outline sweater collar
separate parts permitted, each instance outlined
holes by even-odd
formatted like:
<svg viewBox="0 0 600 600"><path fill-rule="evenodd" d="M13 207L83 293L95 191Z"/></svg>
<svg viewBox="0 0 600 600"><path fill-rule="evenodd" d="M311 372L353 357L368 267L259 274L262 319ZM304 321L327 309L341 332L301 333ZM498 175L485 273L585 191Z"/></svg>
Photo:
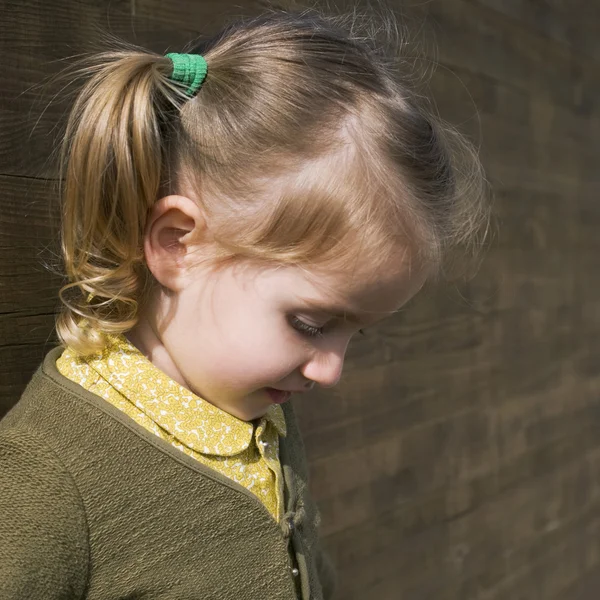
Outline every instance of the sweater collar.
<svg viewBox="0 0 600 600"><path fill-rule="evenodd" d="M237 418L196 395L172 379L147 359L137 348L122 335L110 337L103 354L86 359L88 365L159 426L184 445L201 454L221 456L233 456L247 449L253 440L254 424ZM287 433L285 419L281 406L273 404L258 422L258 426L271 424L280 436L285 437Z"/></svg>

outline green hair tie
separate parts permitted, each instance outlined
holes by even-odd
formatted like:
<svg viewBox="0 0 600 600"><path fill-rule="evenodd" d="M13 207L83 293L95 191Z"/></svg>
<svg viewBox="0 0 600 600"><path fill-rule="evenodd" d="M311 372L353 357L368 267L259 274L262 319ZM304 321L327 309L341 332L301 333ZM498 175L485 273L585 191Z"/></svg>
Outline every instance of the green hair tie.
<svg viewBox="0 0 600 600"><path fill-rule="evenodd" d="M193 96L201 86L207 74L207 63L203 56L196 54L186 54L171 53L164 55L171 60L173 64L173 72L169 78L188 86L186 92L189 96Z"/></svg>

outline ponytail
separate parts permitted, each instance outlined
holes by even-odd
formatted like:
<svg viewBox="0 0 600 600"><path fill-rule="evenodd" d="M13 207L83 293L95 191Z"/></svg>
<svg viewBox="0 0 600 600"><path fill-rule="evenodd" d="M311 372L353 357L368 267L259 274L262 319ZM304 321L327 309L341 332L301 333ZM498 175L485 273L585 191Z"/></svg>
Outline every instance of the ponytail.
<svg viewBox="0 0 600 600"><path fill-rule="evenodd" d="M99 54L79 72L92 75L79 93L69 117L60 157L62 212L62 249L66 274L69 282L59 292L63 307L56 321L59 340L84 355L100 351L105 345L104 333L117 334L128 330L136 323L139 305L147 290L149 279L143 261L143 239L148 211L158 196L165 164L164 130L169 105L176 107L184 95L168 78L173 66L169 58L145 52L117 51Z"/></svg>

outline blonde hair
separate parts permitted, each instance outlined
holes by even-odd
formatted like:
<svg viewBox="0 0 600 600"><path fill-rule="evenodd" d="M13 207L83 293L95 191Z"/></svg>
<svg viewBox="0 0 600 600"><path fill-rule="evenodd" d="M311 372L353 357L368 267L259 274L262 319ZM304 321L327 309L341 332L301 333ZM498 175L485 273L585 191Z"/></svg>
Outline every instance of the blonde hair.
<svg viewBox="0 0 600 600"><path fill-rule="evenodd" d="M85 355L103 349L106 334L122 333L132 328L152 288L152 278L144 262L143 241L149 209L163 195L191 190L202 206L223 261L247 258L294 265L342 263L358 253L375 267L399 244L440 275L446 271L448 256L471 254L478 248L489 217L485 179L475 148L459 133L436 116L411 85L411 70L402 71L402 41L397 39L396 52L386 53L373 41L348 33L348 20L308 10L301 13L275 11L236 22L188 52L204 55L208 65L207 79L195 97L188 100L181 86L168 79L173 65L167 57L126 45L87 60L78 73L89 76L71 110L61 153L63 215L62 246L68 284L59 292L64 307L57 319L57 332L62 343Z"/></svg>

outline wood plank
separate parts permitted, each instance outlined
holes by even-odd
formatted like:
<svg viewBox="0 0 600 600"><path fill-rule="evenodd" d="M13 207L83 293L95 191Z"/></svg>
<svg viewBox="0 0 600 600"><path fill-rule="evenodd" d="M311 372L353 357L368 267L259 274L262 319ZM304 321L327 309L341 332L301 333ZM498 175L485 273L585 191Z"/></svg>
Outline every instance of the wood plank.
<svg viewBox="0 0 600 600"><path fill-rule="evenodd" d="M437 589L441 598L474 598L476 589L485 581L489 589L503 589L495 584L511 579L513 574L530 565L532 561L517 562L507 571L509 564L502 561L502 557L509 554L518 560L514 550L535 552L538 560L541 555L552 554L552 548L571 542L574 530L598 515L598 486L594 496L590 494L586 510L574 508L573 521L563 528L552 526L544 529L548 538L542 541L539 532L522 539L522 533L532 527L537 527L539 510L544 510L545 504L538 501L549 494L558 485L571 486L585 467L572 463L523 485L516 487L477 509L447 523L439 522L444 518L438 504L433 515L427 513L427 507L437 506L424 498L410 506L421 513L417 522L420 529L411 534L409 528L415 523L413 514L403 512L403 506L386 514L376 522L365 522L351 531L347 530L328 536L329 547L339 550L344 565L354 564L355 574L353 592L367 593L373 583L384 581L402 581L403 590L415 590L416 595ZM347 544L351 535L359 535L364 545L352 548ZM449 588L462 593L444 595L443 590ZM566 513L562 516L567 523L572 516ZM535 551L527 540L535 541ZM367 560L373 560L370 568L366 567Z"/></svg>
<svg viewBox="0 0 600 600"><path fill-rule="evenodd" d="M264 2L254 1L247 1L242 3L230 0L203 0L199 2L182 2L178 0L135 0L133 4L136 18L151 18L174 28L180 28L191 29L203 35L214 35L228 22L239 17L250 16L259 12L264 6Z"/></svg>
<svg viewBox="0 0 600 600"><path fill-rule="evenodd" d="M54 330L54 314L59 304L57 290L60 284L58 253L58 228L60 219L56 202L56 181L0 176L0 187L3 191L0 219L0 417L16 402L29 378L48 350L55 345Z"/></svg>
<svg viewBox="0 0 600 600"><path fill-rule="evenodd" d="M189 27L175 28L151 17L135 16L130 0L75 3L65 0L48 3L27 0L19 3L10 3L0 21L0 51L5 59L2 71L2 84L3 92L0 98L0 175L23 175L42 178L55 178L57 174L56 149L62 137L64 121L74 89L72 85L58 82L53 79L69 62L68 57L107 48L105 37L109 34L157 52L163 52L180 46L196 35Z"/></svg>
<svg viewBox="0 0 600 600"><path fill-rule="evenodd" d="M466 67L475 72L488 75L500 81L551 100L553 104L561 105L578 114L598 117L599 109L596 100L600 84L595 74L596 64L593 59L580 54L576 58L576 68L570 49L532 30L516 26L513 20L476 3L465 0L455 0L451 2L436 2L428 5L430 18L434 23L439 52L445 63L453 66Z"/></svg>
<svg viewBox="0 0 600 600"><path fill-rule="evenodd" d="M600 10L597 3L580 0L571 0L567 2L560 0L538 0L534 2L525 2L521 0L474 0L512 18L520 26L530 30L537 31L565 46L572 47L578 52L600 60L600 48L598 32L600 31Z"/></svg>
<svg viewBox="0 0 600 600"><path fill-rule="evenodd" d="M2 208L0 212L0 286L2 292L0 296L0 314L18 313L23 310L40 313L48 313L57 306L56 290L60 280L58 255L59 251L58 240L60 216L56 198L56 189L55 182L21 177L0 176L0 187L3 191Z"/></svg>

